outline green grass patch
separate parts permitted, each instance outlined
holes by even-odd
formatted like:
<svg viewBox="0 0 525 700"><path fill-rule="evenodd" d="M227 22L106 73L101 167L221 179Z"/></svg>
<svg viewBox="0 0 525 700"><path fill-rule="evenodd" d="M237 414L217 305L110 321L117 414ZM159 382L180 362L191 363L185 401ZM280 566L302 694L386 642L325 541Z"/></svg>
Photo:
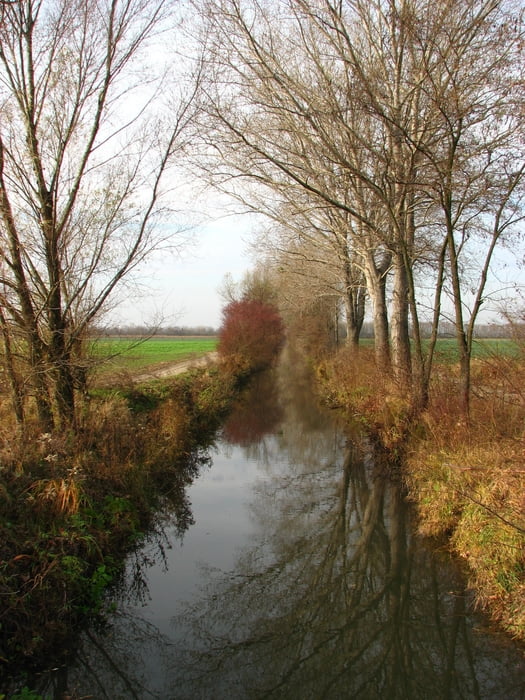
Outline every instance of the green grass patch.
<svg viewBox="0 0 525 700"><path fill-rule="evenodd" d="M103 366L105 371L134 370L165 363L177 362L195 358L216 350L218 339L214 337L156 336L145 340L129 337L111 337L94 339L91 343L90 348L91 355L98 360L106 360Z"/></svg>
<svg viewBox="0 0 525 700"><path fill-rule="evenodd" d="M493 357L518 357L521 352L520 344L514 340L509 338L481 338L473 340L472 355L473 359L487 359ZM438 338L435 351L437 355L437 360L447 363L452 363L457 362L459 357L457 341L455 338ZM364 338L360 340L360 345L365 348L373 348L375 341L371 338ZM423 347L426 351L429 342L427 339L423 339Z"/></svg>
<svg viewBox="0 0 525 700"><path fill-rule="evenodd" d="M472 353L473 359L487 359L493 357L517 357L520 353L520 347L513 339L499 339L482 338L473 340ZM459 358L457 342L455 338L438 338L436 346L436 354L438 359L445 362L457 362Z"/></svg>

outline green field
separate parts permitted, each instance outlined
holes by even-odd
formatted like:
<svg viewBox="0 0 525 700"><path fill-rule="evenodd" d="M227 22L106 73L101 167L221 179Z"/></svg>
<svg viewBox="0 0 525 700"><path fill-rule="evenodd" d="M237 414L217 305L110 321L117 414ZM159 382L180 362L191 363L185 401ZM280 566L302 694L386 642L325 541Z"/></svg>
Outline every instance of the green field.
<svg viewBox="0 0 525 700"><path fill-rule="evenodd" d="M472 357L479 359L487 359L491 357L499 356L516 357L520 352L520 346L514 341L510 339L500 339L481 338L474 339L472 349ZM436 359L448 362L454 362L458 360L458 350L456 338L441 338L437 340L436 349Z"/></svg>
<svg viewBox="0 0 525 700"><path fill-rule="evenodd" d="M472 357L476 359L487 359L491 357L498 356L516 357L521 353L521 345L512 339L498 338L500 339L486 338L480 338L473 340ZM454 338L438 338L435 351L437 360L445 362L454 362L458 361L458 351L457 340ZM362 347L373 347L373 339L366 338L361 340ZM425 351L428 346L428 340L423 340L423 347Z"/></svg>
<svg viewBox="0 0 525 700"><path fill-rule="evenodd" d="M124 336L93 339L89 350L95 359L108 358L100 367L103 372L133 371L194 358L216 350L218 339L213 336L156 336L142 341L137 338ZM473 358L486 358L496 355L516 356L520 351L519 347L514 341L507 339L476 339L473 345ZM457 361L458 356L456 339L451 338L439 338L436 348L436 357L437 361L452 362ZM362 342L363 346L372 345L374 340L364 338Z"/></svg>
<svg viewBox="0 0 525 700"><path fill-rule="evenodd" d="M158 366L163 364L182 361L198 357L215 350L218 342L216 337L210 336L203 337L169 336L155 336L146 340L130 337L111 337L94 339L91 343L90 350L92 356L96 359L108 359L103 365L103 371L120 371L125 370L134 371L145 367Z"/></svg>

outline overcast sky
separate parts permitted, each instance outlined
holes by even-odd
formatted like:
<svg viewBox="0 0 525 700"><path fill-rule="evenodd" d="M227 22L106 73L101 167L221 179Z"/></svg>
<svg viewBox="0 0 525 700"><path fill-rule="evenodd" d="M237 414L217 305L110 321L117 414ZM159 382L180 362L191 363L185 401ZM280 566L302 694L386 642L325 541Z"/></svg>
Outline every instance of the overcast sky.
<svg viewBox="0 0 525 700"><path fill-rule="evenodd" d="M150 325L161 319L161 325L204 326L219 327L221 310L224 303L218 292L226 273L230 273L236 281L241 279L245 271L253 265L249 244L253 223L248 216L220 216L216 220L195 227L191 234L194 239L180 255L164 251L157 253L140 268L138 275L140 289L126 292L125 299L108 317L107 322L122 325Z"/></svg>
<svg viewBox="0 0 525 700"><path fill-rule="evenodd" d="M226 273L230 273L235 281L239 281L245 272L254 265L253 253L249 246L252 235L257 226L256 218L247 215L223 216L218 214L216 219L204 224L198 225L192 230L193 242L179 255L164 251L156 253L139 271L140 289L129 292L124 300L106 320L107 324L152 326L159 323L164 326L173 325L190 327L201 326L217 328L221 326L221 309L224 303L218 292ZM515 285L523 282L523 270L516 267L514 254L504 249L497 252L494 268L497 277L492 276L487 289L487 298L479 322L497 322L502 320L501 309L514 301L518 302ZM425 321L430 311L423 307L419 309ZM443 304L446 311L447 302L444 298Z"/></svg>

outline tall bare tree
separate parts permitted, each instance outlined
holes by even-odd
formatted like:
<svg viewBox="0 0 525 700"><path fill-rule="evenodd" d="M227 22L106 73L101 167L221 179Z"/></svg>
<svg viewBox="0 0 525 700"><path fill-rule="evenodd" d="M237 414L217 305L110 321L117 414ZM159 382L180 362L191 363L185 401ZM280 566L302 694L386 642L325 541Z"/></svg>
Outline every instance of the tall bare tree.
<svg viewBox="0 0 525 700"><path fill-rule="evenodd" d="M460 391L464 411L468 416L470 391L470 368L475 325L486 296L487 281L497 246L518 240L517 234L525 212L525 153L523 137L525 124L525 99L523 65L524 30L523 11L515 3L488 0L460 5L449 2L434 8L433 33L422 43L421 29L414 31L412 47L426 87L426 96L439 127L440 143L418 144L424 160L428 165L427 176L441 225L438 246L441 251L439 268L450 288L460 360Z"/></svg>
<svg viewBox="0 0 525 700"><path fill-rule="evenodd" d="M373 268L370 277L377 281L371 292L377 329L380 363L389 366L388 327L384 294L384 284L390 263L376 229L384 217L379 216L376 192L365 192L358 174L364 172L363 141L373 145L373 138L365 139L366 128L356 95L344 72L340 57L324 67L321 56L327 43L319 32L308 25L310 19L299 12L299 3L277 3L269 4L234 2L204 3L209 24L206 34L210 72L213 78L208 94L208 114L211 121L207 125L212 155L209 170L215 182L233 192L246 204L282 222L303 205L303 218L316 212L338 220L338 225L330 230L331 245L338 253L331 259L340 262L341 293L346 295L347 315L357 314L354 329L358 329L362 303L362 285L355 283L357 253L364 266ZM311 237L317 227L320 247L325 246L329 229L326 222L309 228ZM357 243L353 236L356 230L367 235ZM239 187L240 180L257 186ZM344 85L336 85L340 77Z"/></svg>
<svg viewBox="0 0 525 700"><path fill-rule="evenodd" d="M287 285L288 297L293 296L295 290L296 302L311 302L322 296L331 297L334 309L341 307L345 310L341 315L346 331L346 342L354 348L358 347L360 331L364 320L366 295L366 287L361 256L352 246L352 223L346 213L332 208L311 208L303 193L294 190L295 196L285 203L274 192L273 202L266 201L265 213L274 222L271 227L259 232L254 247L265 255L268 263L295 283Z"/></svg>
<svg viewBox="0 0 525 700"><path fill-rule="evenodd" d="M425 0L353 0L345 3L303 2L303 7L345 62L364 96L361 104L384 139L376 149L382 171L380 179L359 178L376 193L386 218L384 242L391 252L394 276L391 319L394 363L400 377L414 375L414 388L418 403L426 401L432 356L432 343L425 358L419 330L416 277L421 262L433 249L436 283L433 339L436 335L446 262L453 301L460 358L462 402L467 414L470 385L470 361L474 327L482 302L496 244L514 232L523 215L523 114L523 15L518 4L501 0L473 0L460 4L454 2L430 3ZM474 288L471 312L465 320L466 300L468 287ZM469 266L467 254L477 261L475 277L464 275ZM409 344L409 311L412 328L413 348ZM435 208L441 225L436 229Z"/></svg>
<svg viewBox="0 0 525 700"><path fill-rule="evenodd" d="M75 388L84 360L83 345L89 326L105 308L118 285L159 243L180 243L175 225L166 218L170 204L164 183L176 153L185 147L184 131L192 115L197 82L166 85L165 53L156 61L145 62L146 51L174 21L178 5L167 0L20 0L4 6L0 31L0 205L2 329L20 355L31 391L35 394L42 428L73 424L75 416ZM161 87L173 98L161 101Z"/></svg>
<svg viewBox="0 0 525 700"><path fill-rule="evenodd" d="M208 109L217 151L213 174L244 197L253 197L253 188L263 184L280 196L300 188L310 208L323 207L346 213L353 246L361 260L374 310L377 345L382 366L388 368L391 355L394 374L404 386L412 386L415 406L426 402L433 350L426 351L420 334L418 275L430 265L435 269L434 340L440 318L443 290L450 281L461 353L463 392L467 409L469 355L468 332L463 329L465 285L461 275L467 240L474 230L486 233L476 239L481 262L475 307L479 308L494 248L502 233L509 233L521 219L522 149L523 121L521 62L523 31L520 9L510 0L468 0L462 3L421 0L303 0L262 3L255 0L223 0L205 5L209 65L215 84L208 90ZM391 274L390 325L386 315L385 280Z"/></svg>

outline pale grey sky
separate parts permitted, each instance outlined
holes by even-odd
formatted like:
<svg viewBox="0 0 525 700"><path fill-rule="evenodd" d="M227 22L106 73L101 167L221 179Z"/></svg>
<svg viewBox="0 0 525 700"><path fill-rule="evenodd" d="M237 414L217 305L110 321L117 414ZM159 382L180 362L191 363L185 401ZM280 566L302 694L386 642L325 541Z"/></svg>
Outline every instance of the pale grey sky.
<svg viewBox="0 0 525 700"><path fill-rule="evenodd" d="M109 321L122 326L137 324L147 326L152 325L161 318L161 325L198 326L209 326L217 328L221 325L221 312L224 302L220 297L218 290L226 273L230 273L237 282L254 263L249 246L250 236L255 224L247 216L220 217L215 221L196 227L194 231L194 241L180 257L164 251L155 255L140 271L141 293L130 295L111 315ZM514 256L505 250L497 252L495 266L498 278L491 277L487 291L487 300L479 322L500 321L502 308L512 306L512 301L520 302L514 285L523 283L523 270L516 267Z"/></svg>
<svg viewBox="0 0 525 700"><path fill-rule="evenodd" d="M180 256L166 251L157 253L139 269L138 277L141 287L139 292L131 293L110 315L109 322L121 325L149 325L162 318L162 325L199 326L219 327L221 322L221 309L224 303L217 292L226 273L230 273L235 280L240 280L245 271L253 265L248 245L253 222L245 215L222 217L208 223L196 226L193 232L193 241Z"/></svg>

